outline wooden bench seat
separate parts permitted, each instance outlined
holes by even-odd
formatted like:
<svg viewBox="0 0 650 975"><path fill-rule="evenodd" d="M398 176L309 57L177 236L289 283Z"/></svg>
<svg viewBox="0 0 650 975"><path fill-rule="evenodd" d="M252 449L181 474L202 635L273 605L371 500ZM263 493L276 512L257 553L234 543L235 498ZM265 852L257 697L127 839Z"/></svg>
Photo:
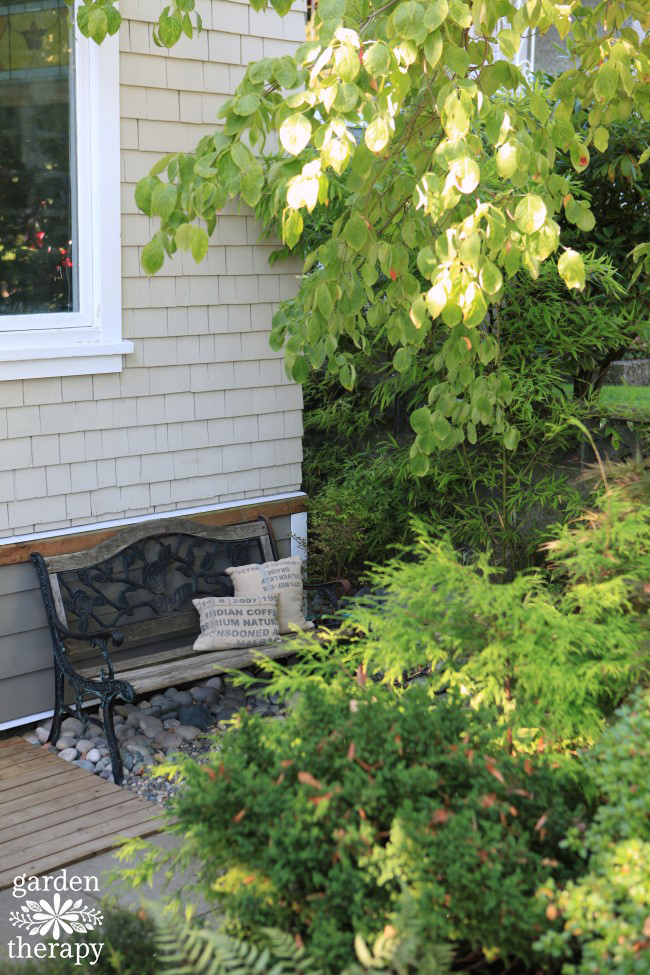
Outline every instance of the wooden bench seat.
<svg viewBox="0 0 650 975"><path fill-rule="evenodd" d="M278 560L279 556L270 520L261 515L256 521L235 525L213 527L177 517L132 526L92 548L80 552L46 557L32 553L45 606L53 648L55 688L54 714L49 741L57 741L65 714L82 717L81 707L87 697L100 699L103 721L116 783L122 781L122 766L113 720L115 701L133 702L137 695L206 678L229 670L247 667L262 655L274 659L287 655L286 639L263 647L213 652L197 652L192 645L200 630L198 614L192 603L193 598L234 595L227 567ZM305 588L320 593L322 606L337 608L337 591L350 588L343 579ZM66 685L73 691L74 707L66 703Z"/></svg>

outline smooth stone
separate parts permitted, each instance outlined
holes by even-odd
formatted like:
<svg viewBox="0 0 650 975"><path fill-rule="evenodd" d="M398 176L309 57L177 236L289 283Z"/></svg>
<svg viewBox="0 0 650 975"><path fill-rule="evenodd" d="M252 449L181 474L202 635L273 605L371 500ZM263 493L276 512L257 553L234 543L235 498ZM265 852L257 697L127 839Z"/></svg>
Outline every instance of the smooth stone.
<svg viewBox="0 0 650 975"><path fill-rule="evenodd" d="M82 736L84 729L84 724L79 720L73 717L68 717L63 722L61 728L62 733L65 734L73 735L79 738Z"/></svg>
<svg viewBox="0 0 650 975"><path fill-rule="evenodd" d="M36 737L39 743L44 744L48 741L49 735L49 729L38 727L35 732Z"/></svg>
<svg viewBox="0 0 650 975"><path fill-rule="evenodd" d="M164 695L166 697L169 699L173 699L174 697L178 692L177 688L172 687L165 690Z"/></svg>
<svg viewBox="0 0 650 975"><path fill-rule="evenodd" d="M25 741L30 744L34 745L41 744L37 735L35 732L27 732L22 736Z"/></svg>
<svg viewBox="0 0 650 975"><path fill-rule="evenodd" d="M161 731L154 740L156 745L163 749L174 749L180 747L185 739L180 735L170 731Z"/></svg>
<svg viewBox="0 0 650 975"><path fill-rule="evenodd" d="M107 768L100 773L100 777L108 781L114 781L112 773Z"/></svg>
<svg viewBox="0 0 650 975"><path fill-rule="evenodd" d="M205 682L205 686L215 689L219 692L223 691L224 684L223 680L220 676L216 676L209 679Z"/></svg>
<svg viewBox="0 0 650 975"><path fill-rule="evenodd" d="M143 713L147 716L151 716L160 717L163 710L158 706L150 706L150 708L144 709Z"/></svg>
<svg viewBox="0 0 650 975"><path fill-rule="evenodd" d="M75 743L75 739L69 736L63 737L59 738L55 744L55 747L60 751L73 747L76 747Z"/></svg>
<svg viewBox="0 0 650 975"><path fill-rule="evenodd" d="M208 687L193 687L190 692L196 702L208 705L214 704L219 698L219 693L216 689Z"/></svg>
<svg viewBox="0 0 650 975"><path fill-rule="evenodd" d="M175 735L179 736L186 741L191 741L198 737L201 732L197 727L180 725L174 731Z"/></svg>
<svg viewBox="0 0 650 975"><path fill-rule="evenodd" d="M78 750L82 755L92 749L94 744L91 740L85 739L81 738L83 739L79 739L76 746Z"/></svg>
<svg viewBox="0 0 650 975"><path fill-rule="evenodd" d="M216 713L216 717L219 722L231 720L237 712L238 709L235 709L227 707L226 708L220 707Z"/></svg>
<svg viewBox="0 0 650 975"><path fill-rule="evenodd" d="M110 766L112 764L110 759L108 756L100 759L96 764L96 771L99 772Z"/></svg>
<svg viewBox="0 0 650 975"><path fill-rule="evenodd" d="M122 761L125 768L130 771L133 767L134 763L134 758L132 753L128 752L122 756Z"/></svg>
<svg viewBox="0 0 650 975"><path fill-rule="evenodd" d="M70 747L59 752L59 757L69 762L73 762L77 759L78 755L76 748Z"/></svg>
<svg viewBox="0 0 650 975"><path fill-rule="evenodd" d="M130 713L138 710L137 706L130 704L125 704L123 705L117 705L115 708L115 713L123 717L123 718L127 718Z"/></svg>
<svg viewBox="0 0 650 975"><path fill-rule="evenodd" d="M115 714L113 718L114 725L117 725L123 723L125 719L122 715L116 714Z"/></svg>
<svg viewBox="0 0 650 975"><path fill-rule="evenodd" d="M140 728L146 737L151 739L155 738L157 734L163 731L163 723L158 717L151 715L143 715L140 722Z"/></svg>
<svg viewBox="0 0 650 975"><path fill-rule="evenodd" d="M177 691L174 695L172 699L180 705L187 707L191 706L193 703L193 698L191 693L187 691Z"/></svg>
<svg viewBox="0 0 650 975"><path fill-rule="evenodd" d="M116 729L116 736L120 741L131 737L135 734L135 729L127 725L123 725Z"/></svg>
<svg viewBox="0 0 650 975"><path fill-rule="evenodd" d="M102 756L99 750L95 748L91 748L85 755L85 758L88 762L95 763L99 762Z"/></svg>
<svg viewBox="0 0 650 975"><path fill-rule="evenodd" d="M95 765L91 762L85 759L77 759L73 764L88 771L95 772Z"/></svg>
<svg viewBox="0 0 650 975"><path fill-rule="evenodd" d="M105 745L101 745L103 746L98 746L98 750L102 758L108 755L110 755L110 751L108 747Z"/></svg>
<svg viewBox="0 0 650 975"><path fill-rule="evenodd" d="M193 726L202 731L206 731L213 726L214 722L213 716L209 708L199 704L180 708L178 716L182 726Z"/></svg>
<svg viewBox="0 0 650 975"><path fill-rule="evenodd" d="M171 730L176 728L180 725L180 721L176 718L170 718L163 721L163 726L165 730Z"/></svg>
<svg viewBox="0 0 650 975"><path fill-rule="evenodd" d="M127 721L127 725L134 728L139 728L141 720L143 716L140 711L135 711L128 715Z"/></svg>

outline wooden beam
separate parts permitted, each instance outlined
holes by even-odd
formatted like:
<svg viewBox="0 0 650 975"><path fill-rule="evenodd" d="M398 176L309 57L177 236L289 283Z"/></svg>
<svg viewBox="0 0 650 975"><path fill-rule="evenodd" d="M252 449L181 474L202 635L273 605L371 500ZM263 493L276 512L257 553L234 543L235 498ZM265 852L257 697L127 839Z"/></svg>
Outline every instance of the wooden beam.
<svg viewBox="0 0 650 975"><path fill-rule="evenodd" d="M0 545L0 566L29 562L30 552L37 551L46 557L85 551L112 537L125 529L124 524L113 528L93 530L77 534L64 535ZM221 509L189 515L178 515L179 518L189 518L193 521L217 527L256 521L258 516L262 514L270 518L276 518L305 511L307 498L302 497L259 503L227 509ZM174 512L164 513L165 519L174 519Z"/></svg>

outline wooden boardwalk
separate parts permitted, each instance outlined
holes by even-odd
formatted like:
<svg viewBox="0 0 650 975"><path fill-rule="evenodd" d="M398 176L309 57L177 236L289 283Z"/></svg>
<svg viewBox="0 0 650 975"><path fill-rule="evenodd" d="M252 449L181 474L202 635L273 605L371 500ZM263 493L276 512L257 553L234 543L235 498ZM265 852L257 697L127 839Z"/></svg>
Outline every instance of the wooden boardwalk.
<svg viewBox="0 0 650 975"><path fill-rule="evenodd" d="M85 770L64 761L48 750L29 744L19 737L0 741L0 890L11 885L18 874L37 875L54 872L63 867L110 850L117 836L147 836L161 829L161 812L158 806Z"/></svg>

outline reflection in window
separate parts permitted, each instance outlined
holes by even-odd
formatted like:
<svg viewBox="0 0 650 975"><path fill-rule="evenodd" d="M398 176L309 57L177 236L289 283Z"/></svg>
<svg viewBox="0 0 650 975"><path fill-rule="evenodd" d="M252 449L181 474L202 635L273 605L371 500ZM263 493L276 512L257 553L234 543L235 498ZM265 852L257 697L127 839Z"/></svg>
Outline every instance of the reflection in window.
<svg viewBox="0 0 650 975"><path fill-rule="evenodd" d="M77 311L78 307L76 276L76 238L74 132L74 91L67 9L63 0L0 0L0 316Z"/></svg>

